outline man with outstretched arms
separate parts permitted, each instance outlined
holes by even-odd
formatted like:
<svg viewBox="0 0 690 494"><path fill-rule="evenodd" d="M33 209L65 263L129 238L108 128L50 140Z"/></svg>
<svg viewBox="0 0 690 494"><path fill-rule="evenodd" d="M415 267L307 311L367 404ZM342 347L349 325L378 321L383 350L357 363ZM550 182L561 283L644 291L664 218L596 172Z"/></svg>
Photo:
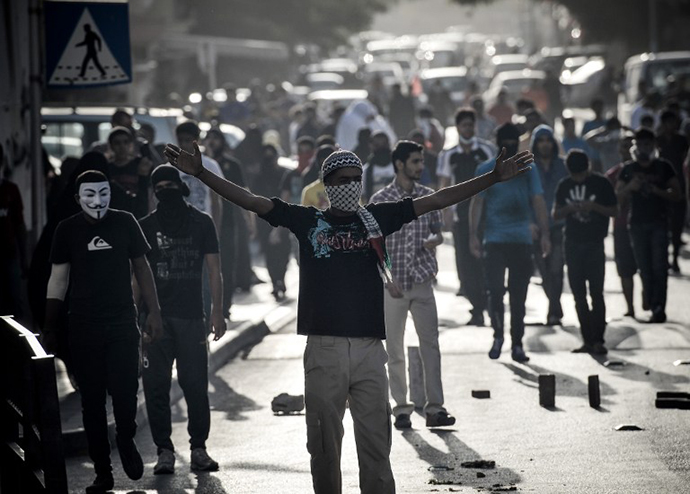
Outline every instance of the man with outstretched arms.
<svg viewBox="0 0 690 494"><path fill-rule="evenodd" d="M288 227L295 235L300 245L300 280L298 310L298 333L308 336L304 358L307 447L311 455L311 467L314 491L318 494L338 494L342 492L340 462L343 431L342 420L348 402L353 421L360 468L360 490L366 494L388 494L396 492L390 464L391 414L388 397L388 382L385 366L387 355L382 343L385 335L383 286L391 282L390 263L385 248L385 237L427 212L443 209L466 199L496 183L510 179L527 170L533 155L527 152L505 160L499 155L495 169L482 176L419 198L361 206L362 182L362 163L354 153L342 150L334 152L322 163L322 176L330 204L326 210L289 204L279 199L259 196L209 172L203 167L198 146L192 155L169 143L165 151L166 157L179 169L196 177L226 199L257 214L272 225Z"/></svg>

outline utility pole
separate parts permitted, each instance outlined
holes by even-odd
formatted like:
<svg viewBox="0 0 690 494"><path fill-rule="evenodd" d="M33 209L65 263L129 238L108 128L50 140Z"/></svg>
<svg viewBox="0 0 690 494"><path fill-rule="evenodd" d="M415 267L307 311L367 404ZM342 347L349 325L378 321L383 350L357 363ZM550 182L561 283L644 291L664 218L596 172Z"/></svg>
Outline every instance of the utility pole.
<svg viewBox="0 0 690 494"><path fill-rule="evenodd" d="M30 124L30 148L29 152L31 168L31 247L35 246L45 223L45 185L41 139L41 120L42 90L44 81L42 48L42 2L38 0L29 0L28 5L29 11L30 51L29 72Z"/></svg>
<svg viewBox="0 0 690 494"><path fill-rule="evenodd" d="M650 41L649 50L653 53L658 51L658 33L657 10L657 0L649 0L649 25Z"/></svg>

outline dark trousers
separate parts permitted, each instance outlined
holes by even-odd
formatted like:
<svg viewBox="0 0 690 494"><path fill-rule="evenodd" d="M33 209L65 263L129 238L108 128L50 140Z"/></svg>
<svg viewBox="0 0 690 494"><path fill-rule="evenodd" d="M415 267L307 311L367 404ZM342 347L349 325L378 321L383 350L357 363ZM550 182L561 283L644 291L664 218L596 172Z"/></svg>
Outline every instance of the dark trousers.
<svg viewBox="0 0 690 494"><path fill-rule="evenodd" d="M682 235L685 225L687 210L687 201L685 196L682 201L671 203L669 207L670 211L669 225L671 236L671 242L673 249L673 259L676 263L682 247Z"/></svg>
<svg viewBox="0 0 690 494"><path fill-rule="evenodd" d="M510 334L511 332L512 347L521 345L524 332L525 303L530 279L533 267L532 260L532 246L528 244L510 243L487 243L484 247L484 267L488 298L489 312L494 333L494 338L504 338L504 304L503 300L506 289L505 282L505 273L508 269L508 281L507 288L509 295L511 322Z"/></svg>
<svg viewBox="0 0 690 494"><path fill-rule="evenodd" d="M70 318L69 339L72 358L72 370L77 381L81 395L83 422L87 438L89 454L93 462L97 473L106 473L111 471L110 452L106 406L106 394L111 395L117 435L124 440L132 439L136 432L136 418L139 364L139 349L140 333L133 317L115 322L108 320L97 320L72 315Z"/></svg>
<svg viewBox="0 0 690 494"><path fill-rule="evenodd" d="M471 313L479 315L486 309L486 292L482 261L474 257L471 253L469 247L469 223L456 221L454 224L453 234L455 250L456 265L459 279L465 292L466 297L473 307Z"/></svg>
<svg viewBox="0 0 690 494"><path fill-rule="evenodd" d="M232 304L233 295L236 287L237 240L236 228L233 223L225 222L223 226L222 232L220 236L220 248L221 266L223 282L223 312L225 318L227 316ZM233 214L226 209L223 214Z"/></svg>
<svg viewBox="0 0 690 494"><path fill-rule="evenodd" d="M568 270L568 277L575 304L584 343L591 346L596 343L604 343L604 333L606 326L606 311L603 291L604 289L605 263L604 242L565 243L565 253ZM591 310L587 298L588 291L587 284L589 288L589 295L591 299Z"/></svg>
<svg viewBox="0 0 690 494"><path fill-rule="evenodd" d="M277 284L284 286L285 276L290 257L291 247L289 236L289 230L279 227L277 233L273 234L278 236L278 241L274 243L270 240L273 227L262 221L258 230L261 247L265 257L265 261L268 272L275 289Z"/></svg>
<svg viewBox="0 0 690 494"><path fill-rule="evenodd" d="M253 272L249 244L249 234L247 224L243 214L239 214L237 218L236 233L236 254L234 288L238 288L244 291L248 291L251 289Z"/></svg>
<svg viewBox="0 0 690 494"><path fill-rule="evenodd" d="M170 397L171 380L173 363L176 361L178 380L186 401L188 417L188 429L191 449L204 447L210 431L210 411L208 395L208 355L205 325L203 319L187 319L164 317L164 337L144 346L145 364L143 371L143 381L146 400L146 406L153 440L159 452L163 449L174 451L171 435L172 431Z"/></svg>
<svg viewBox="0 0 690 494"><path fill-rule="evenodd" d="M656 313L664 313L667 295L668 261L668 232L666 222L661 220L659 223L641 224L630 225L629 230L635 256L643 286L651 309Z"/></svg>
<svg viewBox="0 0 690 494"><path fill-rule="evenodd" d="M542 286L549 301L549 305L547 318L553 318L561 319L563 315L560 299L563 291L564 269L563 238L563 232L562 225L550 227L550 232L551 251L549 255L545 257L542 256L541 247L539 242L535 242L534 247L534 255L535 263L539 272L542 277Z"/></svg>

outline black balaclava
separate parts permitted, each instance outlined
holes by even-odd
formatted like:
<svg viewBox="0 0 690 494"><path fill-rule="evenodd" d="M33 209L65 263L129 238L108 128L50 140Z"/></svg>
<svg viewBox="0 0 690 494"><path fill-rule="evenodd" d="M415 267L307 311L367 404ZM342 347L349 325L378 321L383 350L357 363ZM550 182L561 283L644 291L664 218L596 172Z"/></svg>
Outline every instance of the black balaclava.
<svg viewBox="0 0 690 494"><path fill-rule="evenodd" d="M506 153L504 158L509 158L517 154L519 147L520 132L517 126L511 123L505 123L498 128L496 132L496 139L499 150L504 147L506 148ZM514 143L507 145L504 144L505 141L514 141Z"/></svg>
<svg viewBox="0 0 690 494"><path fill-rule="evenodd" d="M164 164L159 166L151 173L151 182L156 196L159 201L157 209L157 216L164 233L173 234L185 225L187 220L187 216L188 206L184 198L190 194L188 186L182 181L178 170L171 165ZM156 185L162 181L169 181L175 183L178 187L168 187L155 191Z"/></svg>

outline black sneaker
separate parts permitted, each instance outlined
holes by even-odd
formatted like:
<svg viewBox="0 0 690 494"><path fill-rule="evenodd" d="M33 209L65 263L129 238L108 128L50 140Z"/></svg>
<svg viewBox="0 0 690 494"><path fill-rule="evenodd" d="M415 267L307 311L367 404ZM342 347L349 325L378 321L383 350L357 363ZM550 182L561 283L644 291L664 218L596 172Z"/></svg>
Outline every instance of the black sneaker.
<svg viewBox="0 0 690 494"><path fill-rule="evenodd" d="M479 313L477 314L472 314L472 315L470 319L466 325L469 326L474 326L481 327L485 326L485 319L483 313Z"/></svg>
<svg viewBox="0 0 690 494"><path fill-rule="evenodd" d="M433 414L427 414L426 419L426 427L439 427L450 426L455 425L456 419L445 411L440 411Z"/></svg>
<svg viewBox="0 0 690 494"><path fill-rule="evenodd" d="M410 429L412 426L410 415L405 413L400 413L402 414L397 415L395 419L394 426L397 429Z"/></svg>
<svg viewBox="0 0 690 494"><path fill-rule="evenodd" d="M594 343L591 348L591 353L595 355L606 355L608 352L607 348L601 343Z"/></svg>
<svg viewBox="0 0 690 494"><path fill-rule="evenodd" d="M122 440L117 436L116 441L123 469L128 477L133 480L139 480L143 475L144 467L142 458L133 439L126 440Z"/></svg>
<svg viewBox="0 0 690 494"><path fill-rule="evenodd" d="M502 347L504 340L501 338L495 338L491 348L489 352L489 358L494 359L494 360L499 358L501 354Z"/></svg>
<svg viewBox="0 0 690 494"><path fill-rule="evenodd" d="M113 489L114 485L114 480L111 472L106 474L102 473L97 475L95 479L91 485L86 487L86 494L103 494Z"/></svg>
<svg viewBox="0 0 690 494"><path fill-rule="evenodd" d="M191 454L191 459L190 464L191 470L196 471L219 471L219 464L209 456L205 448L200 447L192 449Z"/></svg>
<svg viewBox="0 0 690 494"><path fill-rule="evenodd" d="M512 348L511 356L514 361L521 363L527 362L531 359L526 355L522 346L516 346Z"/></svg>
<svg viewBox="0 0 690 494"><path fill-rule="evenodd" d="M649 320L649 323L662 323L666 322L667 318L665 313L663 309L659 308L657 308L652 310L652 316Z"/></svg>
<svg viewBox="0 0 690 494"><path fill-rule="evenodd" d="M583 346L571 350L571 353L589 353L592 351L592 347L586 344L581 345Z"/></svg>

